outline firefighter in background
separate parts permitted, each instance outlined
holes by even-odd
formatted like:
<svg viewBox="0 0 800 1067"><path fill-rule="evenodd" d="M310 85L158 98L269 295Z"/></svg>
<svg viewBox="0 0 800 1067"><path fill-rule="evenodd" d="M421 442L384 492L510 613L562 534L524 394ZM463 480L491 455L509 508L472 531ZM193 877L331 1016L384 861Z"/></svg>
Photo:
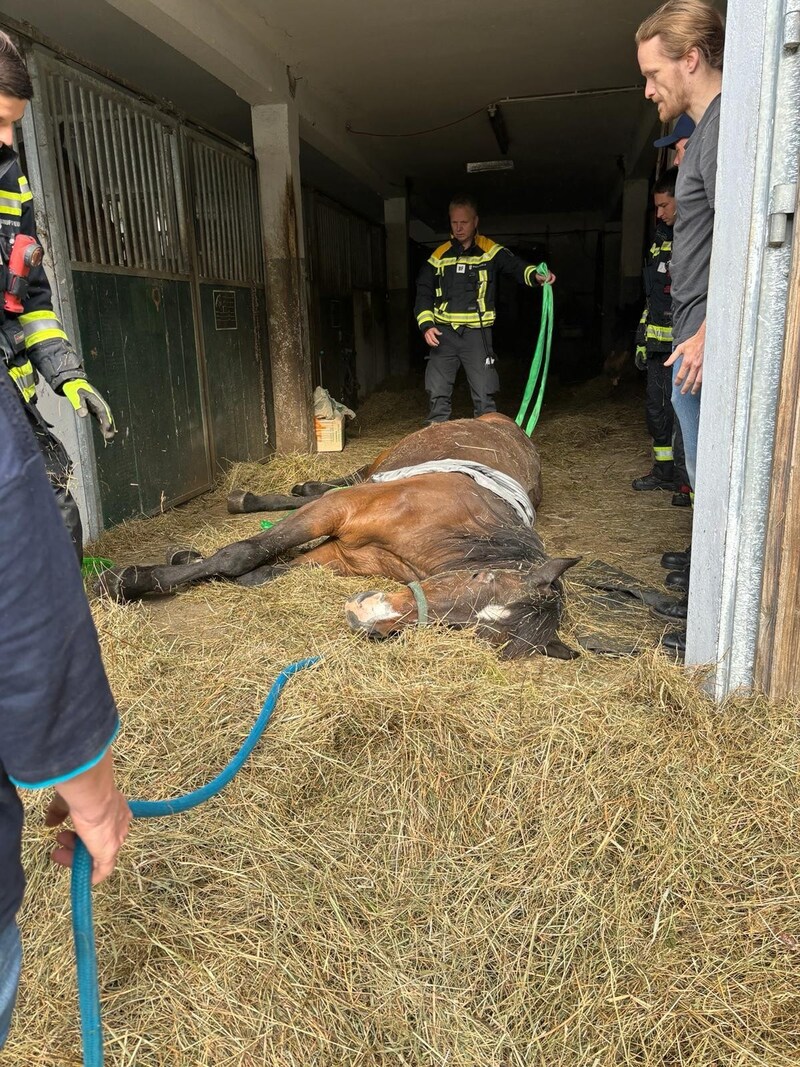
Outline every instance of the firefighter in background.
<svg viewBox="0 0 800 1067"><path fill-rule="evenodd" d="M672 305L670 267L673 226L676 214L675 186L678 170L675 166L665 172L655 184L653 194L657 223L654 237L644 269L645 306L638 328L636 340L636 364L647 373L645 411L647 428L653 440L653 466L649 473L632 481L632 488L637 491L668 490L674 492L672 503L678 506L688 505L691 501L680 430L671 403L672 381L671 368L664 365L672 351Z"/></svg>
<svg viewBox="0 0 800 1067"><path fill-rule="evenodd" d="M41 252L36 235L32 195L13 148L13 131L33 94L32 84L20 54L7 34L0 32L0 355L21 396L25 411L39 444L62 516L74 543L80 561L83 549L80 513L68 487L73 467L64 449L36 407L37 378L43 378L57 395L66 397L80 417L95 416L105 440L110 440L116 432L110 408L98 391L87 381L79 356L72 347L52 307L51 289L41 262Z"/></svg>
<svg viewBox="0 0 800 1067"><path fill-rule="evenodd" d="M450 417L452 392L460 365L464 368L472 397L474 418L496 410L495 395L500 387L490 329L495 320L498 275L507 273L522 285L552 284L556 277L551 273L545 278L505 247L477 233L479 221L476 202L471 197L461 196L453 199L449 206L451 240L438 247L419 272L414 314L427 345L425 384L429 399L428 423L447 421Z"/></svg>

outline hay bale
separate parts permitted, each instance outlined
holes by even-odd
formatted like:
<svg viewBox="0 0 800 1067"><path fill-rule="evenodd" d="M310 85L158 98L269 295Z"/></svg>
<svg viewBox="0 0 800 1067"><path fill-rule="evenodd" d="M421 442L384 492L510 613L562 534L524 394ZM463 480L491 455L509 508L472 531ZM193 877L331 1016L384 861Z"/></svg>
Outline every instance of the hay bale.
<svg viewBox="0 0 800 1067"><path fill-rule="evenodd" d="M117 767L129 796L160 798L198 786L225 763L247 731L275 674L287 661L318 652L325 662L290 681L262 743L225 795L184 816L136 822L116 875L95 894L108 1063L117 1067L254 1065L513 1067L790 1065L800 1060L800 912L796 864L798 709L743 696L716 707L689 676L652 651L635 660L502 662L472 634L430 628L374 644L346 632L341 603L365 581L300 569L259 590L210 583L154 605L93 604L108 670L123 716ZM65 876L47 865L50 834L39 827L44 798L30 798L25 860L31 881L22 918L27 960L16 1025L6 1054L9 1063L48 1067L80 1063ZM154 554L193 526L210 542L228 530L199 506L106 535L102 554L123 558L145 535ZM571 506L569 483L561 496L550 481L547 508L557 515ZM616 471L632 461L607 447L596 462ZM634 513L645 504L629 493L631 523L644 534L650 520ZM586 606L573 602L565 639L572 640ZM597 555L608 555L602 527L596 527Z"/></svg>

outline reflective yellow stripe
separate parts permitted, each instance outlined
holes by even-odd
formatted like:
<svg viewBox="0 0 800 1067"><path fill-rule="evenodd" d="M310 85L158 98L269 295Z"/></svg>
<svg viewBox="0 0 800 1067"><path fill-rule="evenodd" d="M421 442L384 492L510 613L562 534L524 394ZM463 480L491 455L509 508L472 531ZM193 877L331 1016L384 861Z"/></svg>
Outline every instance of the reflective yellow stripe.
<svg viewBox="0 0 800 1067"><path fill-rule="evenodd" d="M38 310L40 311L25 312L18 317L18 321L24 326L29 323L46 321L50 320L60 324L55 314L52 310Z"/></svg>
<svg viewBox="0 0 800 1067"><path fill-rule="evenodd" d="M479 284L477 294L477 302L479 311L485 314L486 310L486 305L485 298L488 282L488 271L482 270L478 272L479 274Z"/></svg>
<svg viewBox="0 0 800 1067"><path fill-rule="evenodd" d="M48 340L57 339L67 339L67 335L61 327L61 323L55 314L50 310L28 312L20 315L18 320L23 329L25 340L26 349Z"/></svg>
<svg viewBox="0 0 800 1067"><path fill-rule="evenodd" d="M664 462L673 461L673 448L670 446L653 446L653 451L656 462Z"/></svg>
<svg viewBox="0 0 800 1067"><path fill-rule="evenodd" d="M536 267L532 265L525 268L524 279L526 285L532 286L536 275Z"/></svg>
<svg viewBox="0 0 800 1067"><path fill-rule="evenodd" d="M7 371L27 402L35 395L35 386L36 382L33 367L28 359L22 365L9 367Z"/></svg>
<svg viewBox="0 0 800 1067"><path fill-rule="evenodd" d="M662 342L672 342L672 326L664 326L648 323L646 333L647 339Z"/></svg>
<svg viewBox="0 0 800 1067"><path fill-rule="evenodd" d="M25 332L25 342L26 350L31 348L36 345L49 340L58 339L67 340L67 336L63 329L57 328L45 329L37 330L29 335Z"/></svg>
<svg viewBox="0 0 800 1067"><path fill-rule="evenodd" d="M436 323L443 323L451 325L462 325L478 327L491 325L495 320L495 311L491 310L487 311L479 316L478 312L463 313L451 312L446 312L437 307L434 313Z"/></svg>
<svg viewBox="0 0 800 1067"><path fill-rule="evenodd" d="M497 250L493 250L492 252L484 254L480 256L451 256L443 258L437 261L444 268L459 264L463 264L475 266L483 265L490 261L497 254Z"/></svg>
<svg viewBox="0 0 800 1067"><path fill-rule="evenodd" d="M25 176L20 176L18 180L20 189L20 195L22 203L25 203L33 199L31 191L27 180Z"/></svg>
<svg viewBox="0 0 800 1067"><path fill-rule="evenodd" d="M426 310L419 313L417 317L417 321L420 326L428 322L432 323L435 322L434 316L431 311Z"/></svg>

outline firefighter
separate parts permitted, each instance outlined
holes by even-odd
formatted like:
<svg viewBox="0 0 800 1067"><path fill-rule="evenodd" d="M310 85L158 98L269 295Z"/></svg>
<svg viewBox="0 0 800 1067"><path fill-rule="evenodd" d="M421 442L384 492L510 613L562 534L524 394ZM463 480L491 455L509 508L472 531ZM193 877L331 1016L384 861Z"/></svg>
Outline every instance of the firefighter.
<svg viewBox="0 0 800 1067"><path fill-rule="evenodd" d="M498 275L506 273L522 285L552 284L556 277L551 273L545 278L505 247L478 233L479 221L476 202L469 196L458 196L449 205L451 239L438 247L423 266L418 276L415 318L427 344L425 384L429 399L428 423L447 421L450 417L452 392L460 365L464 368L471 393L474 417L496 410L495 395L500 387L490 329L495 321Z"/></svg>
<svg viewBox="0 0 800 1067"><path fill-rule="evenodd" d="M7 34L0 32L0 355L20 394L28 419L39 444L61 513L80 560L83 548L80 514L69 488L73 468L63 446L54 435L37 407L36 386L39 377L43 378L57 395L66 397L80 417L94 416L106 441L112 439L116 431L109 406L101 395L87 380L80 358L71 345L53 309L50 286L41 263L33 266L19 295L22 312L6 309L14 242L18 235L36 236L32 195L13 148L14 124L20 120L33 93L31 81L21 56Z"/></svg>
<svg viewBox="0 0 800 1067"><path fill-rule="evenodd" d="M645 306L638 328L636 342L636 364L647 373L645 410L647 427L653 441L653 465L649 473L632 481L632 488L637 491L665 490L676 491L672 503L678 506L690 503L688 480L679 428L675 419L671 401L672 381L671 368L664 366L672 351L672 307L670 265L672 253L672 235L676 212L675 187L678 169L673 167L666 171L655 184L653 194L657 223L654 237L644 269Z"/></svg>

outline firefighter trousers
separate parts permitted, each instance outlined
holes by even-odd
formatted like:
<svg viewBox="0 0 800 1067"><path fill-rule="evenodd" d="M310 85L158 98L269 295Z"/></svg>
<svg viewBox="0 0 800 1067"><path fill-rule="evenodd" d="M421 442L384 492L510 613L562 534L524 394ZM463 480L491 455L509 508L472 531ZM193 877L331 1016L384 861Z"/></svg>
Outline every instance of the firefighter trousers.
<svg viewBox="0 0 800 1067"><path fill-rule="evenodd" d="M491 330L487 328L451 327L443 324L438 347L429 349L426 361L425 385L429 400L428 422L441 422L449 420L452 409L452 392L460 367L464 368L471 394L474 417L497 410L494 398L499 389L499 382L492 342Z"/></svg>

